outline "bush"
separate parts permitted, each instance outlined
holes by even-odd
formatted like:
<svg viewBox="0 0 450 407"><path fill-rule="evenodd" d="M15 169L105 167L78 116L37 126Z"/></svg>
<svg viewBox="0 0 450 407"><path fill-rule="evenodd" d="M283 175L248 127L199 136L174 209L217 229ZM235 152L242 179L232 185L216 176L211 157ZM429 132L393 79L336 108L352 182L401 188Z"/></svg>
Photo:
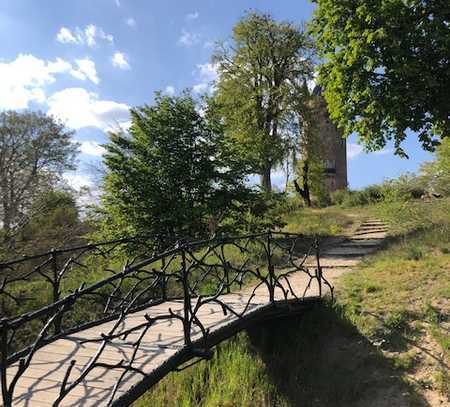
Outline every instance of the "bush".
<svg viewBox="0 0 450 407"><path fill-rule="evenodd" d="M332 204L335 205L342 205L345 199L349 193L349 190L345 189L341 189L341 190L334 191L330 193L330 199Z"/></svg>
<svg viewBox="0 0 450 407"><path fill-rule="evenodd" d="M413 199L417 199L426 193L423 179L413 174L405 174L396 179L384 181L381 185L372 185L360 190L353 191L344 189L331 193L331 200L332 204L347 207L363 206L383 202L406 202Z"/></svg>
<svg viewBox="0 0 450 407"><path fill-rule="evenodd" d="M383 190L381 186L373 185L362 190L354 191L347 191L347 193L338 198L342 199L341 205L346 207L362 206L377 203L383 201L384 197Z"/></svg>

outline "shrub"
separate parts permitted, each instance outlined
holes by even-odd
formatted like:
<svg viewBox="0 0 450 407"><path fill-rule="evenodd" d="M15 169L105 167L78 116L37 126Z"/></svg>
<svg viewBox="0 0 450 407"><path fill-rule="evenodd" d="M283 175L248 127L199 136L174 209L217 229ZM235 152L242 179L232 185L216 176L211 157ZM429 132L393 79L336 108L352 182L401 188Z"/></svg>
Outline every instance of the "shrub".
<svg viewBox="0 0 450 407"><path fill-rule="evenodd" d="M343 189L335 191L334 191L330 193L330 199L332 204L335 205L342 205L347 196L350 192L348 189Z"/></svg>

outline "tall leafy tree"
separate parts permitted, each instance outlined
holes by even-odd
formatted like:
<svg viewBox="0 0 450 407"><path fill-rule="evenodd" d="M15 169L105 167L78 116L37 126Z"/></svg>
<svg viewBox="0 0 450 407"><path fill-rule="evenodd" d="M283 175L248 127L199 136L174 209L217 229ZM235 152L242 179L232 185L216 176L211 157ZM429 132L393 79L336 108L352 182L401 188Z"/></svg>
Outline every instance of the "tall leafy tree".
<svg viewBox="0 0 450 407"><path fill-rule="evenodd" d="M36 197L28 211L25 222L16 233L14 241L14 252L8 247L4 257L12 258L16 255L44 252L56 247L72 246L83 242L83 237L89 230L89 225L80 219L80 215L75 196L73 192L69 190L49 190L42 193Z"/></svg>
<svg viewBox="0 0 450 407"><path fill-rule="evenodd" d="M251 161L253 166L252 170L261 176L261 186L265 192L271 192L271 171L274 166L281 163L285 151L284 144L286 134L283 130L293 96L297 94L304 80L310 77L312 69L311 56L312 45L307 35L299 28L288 22L277 23L268 14L249 13L233 28L232 45L223 45L216 52L214 60L218 67L219 77L217 84L217 101L220 106L228 134L240 143L241 153Z"/></svg>
<svg viewBox="0 0 450 407"><path fill-rule="evenodd" d="M318 0L312 27L320 54L324 62L320 69L320 81L325 89L325 95L332 119L343 129L346 136L356 131L369 151L382 148L388 140L394 140L397 154L405 155L400 143L405 139L407 128L417 133L420 141L425 149L432 150L438 142L439 137L450 136L450 117L448 96L450 92L450 3L446 0L371 0L362 2L358 0Z"/></svg>
<svg viewBox="0 0 450 407"><path fill-rule="evenodd" d="M77 152L77 145L71 141L72 132L65 129L63 124L40 112L26 112L20 113L11 111L0 113L0 219L6 241L10 238L14 228L20 224L35 199L43 190L51 188L58 180L63 171L74 168L74 162Z"/></svg>
<svg viewBox="0 0 450 407"><path fill-rule="evenodd" d="M435 193L450 196L450 138L446 138L436 149L436 156L434 160L423 164L420 170L424 182L428 189L433 193Z"/></svg>
<svg viewBox="0 0 450 407"><path fill-rule="evenodd" d="M178 97L156 95L154 104L131 109L132 123L129 133L110 133L110 141L106 146L105 162L107 171L104 181L103 205L106 215L106 230L115 235L157 235L162 245L182 237L202 236L217 229L219 223L233 207L248 191L244 184L245 170L233 155L224 138L220 121L214 119L215 115L207 111L205 118L200 114L191 94L185 93Z"/></svg>

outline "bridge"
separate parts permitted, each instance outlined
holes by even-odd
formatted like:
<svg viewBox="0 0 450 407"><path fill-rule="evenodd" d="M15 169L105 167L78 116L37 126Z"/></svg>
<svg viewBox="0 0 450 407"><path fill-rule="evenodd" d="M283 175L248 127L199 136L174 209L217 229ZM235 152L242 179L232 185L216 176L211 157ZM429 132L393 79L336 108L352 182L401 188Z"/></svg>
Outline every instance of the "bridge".
<svg viewBox="0 0 450 407"><path fill-rule="evenodd" d="M302 312L310 306L321 301L324 295L333 295L333 280L379 246L386 233L386 226L378 220L368 220L351 236L328 248L320 246L318 239L295 234L271 232L243 236L218 238L196 242L180 242L168 250L149 256L145 242L125 239L58 250L1 264L0 307L3 316L0 322L0 362L1 400L4 406L127 406L170 372L186 368L200 360L210 359L214 345L259 321ZM89 281L75 287L74 281ZM96 281L91 279L96 275L104 276Z"/></svg>

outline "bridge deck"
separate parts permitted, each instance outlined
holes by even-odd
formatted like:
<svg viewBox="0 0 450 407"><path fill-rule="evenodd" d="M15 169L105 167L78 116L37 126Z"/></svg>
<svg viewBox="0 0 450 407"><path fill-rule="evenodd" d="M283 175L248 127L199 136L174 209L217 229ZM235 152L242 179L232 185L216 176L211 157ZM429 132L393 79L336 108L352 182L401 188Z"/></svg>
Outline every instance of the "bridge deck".
<svg viewBox="0 0 450 407"><path fill-rule="evenodd" d="M113 401L115 405L126 405L167 373L192 357L188 352L184 342L182 322L174 318L157 321L142 337L140 346L136 348L133 344L137 341L142 331L135 331L125 338L116 338L104 347L97 362L97 366L61 401L60 406L107 406ZM52 406L58 397L61 385L72 360L74 364L68 381L76 380L87 366L102 346L101 333L108 333L116 322L110 321L45 345L34 354L30 366L18 380L13 401L13 406ZM255 295L251 296L252 289L247 289L240 292L220 296L219 299L237 313L247 310L241 318L228 311L225 316L222 306L216 302L201 306L197 314L204 327L210 329L211 345L237 332L253 321L279 313L276 308L284 307L281 312L287 313L293 307L318 300L318 287L315 282L309 289L306 298L302 297L309 280L301 273L290 276L289 281L295 294L290 294L290 301L278 301L271 305L266 287L261 286L255 291ZM327 280L331 282L361 259L363 255L371 252L380 244L386 233L384 225L377 221L370 221L360 227L353 237L324 253L321 262L324 267ZM119 332L138 326L146 322L145 313L152 317L169 314L169 309L175 314L183 313L183 301L170 301L129 315L122 321ZM100 366L102 362L109 365L122 362L133 362L132 366L141 372L126 371L120 367L113 369ZM192 329L194 343L202 338L202 332L196 327ZM8 379L10 380L17 368L17 364L8 368ZM277 289L274 299L282 300L283 296L281 290ZM118 380L120 384L114 389Z"/></svg>

